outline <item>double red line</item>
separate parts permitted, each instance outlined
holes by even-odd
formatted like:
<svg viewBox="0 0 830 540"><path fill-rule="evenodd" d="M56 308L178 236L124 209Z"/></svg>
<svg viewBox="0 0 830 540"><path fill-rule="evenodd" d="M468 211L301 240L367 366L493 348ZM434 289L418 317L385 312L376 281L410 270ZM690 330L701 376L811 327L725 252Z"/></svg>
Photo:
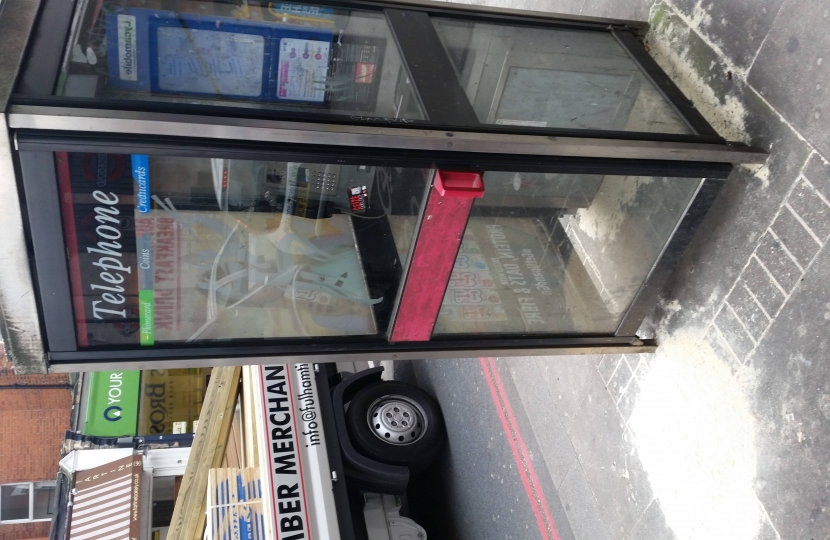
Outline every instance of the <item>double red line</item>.
<svg viewBox="0 0 830 540"><path fill-rule="evenodd" d="M514 415L500 376L493 358L482 358L480 360L482 368L507 439L514 457L521 480L536 517L537 523L543 540L561 540L549 510L548 505Z"/></svg>

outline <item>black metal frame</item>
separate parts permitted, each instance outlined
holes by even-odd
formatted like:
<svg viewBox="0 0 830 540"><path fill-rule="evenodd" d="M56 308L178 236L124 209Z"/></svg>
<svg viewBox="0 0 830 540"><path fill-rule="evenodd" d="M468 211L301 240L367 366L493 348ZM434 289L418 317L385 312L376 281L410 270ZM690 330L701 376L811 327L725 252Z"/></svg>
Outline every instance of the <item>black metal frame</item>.
<svg viewBox="0 0 830 540"><path fill-rule="evenodd" d="M427 13L421 12L404 11L397 9L386 9L384 12L391 31L402 54L404 63L417 92L427 117L447 124L479 128L479 122L476 114L457 78L449 58ZM411 53L418 51L417 55Z"/></svg>
<svg viewBox="0 0 830 540"><path fill-rule="evenodd" d="M556 15L549 17L544 14L531 11L498 9L487 12L469 9L463 5L448 3L426 5L417 1L411 2L404 0L394 2L378 0L316 0L312 3L344 9L362 8L367 9L403 9L410 11L450 17L454 17L483 22L521 24L531 23L537 25L555 28L606 31L610 28L624 28L637 33L638 36L644 36L648 29L648 23L616 19L605 19L567 15Z"/></svg>
<svg viewBox="0 0 830 540"><path fill-rule="evenodd" d="M409 73L428 120L407 120L302 112L224 104L220 101L203 104L131 100L71 98L51 95L58 75L51 71L62 56L63 43L56 39L34 39L30 45L26 64L11 103L15 105L36 105L184 113L197 115L249 117L356 125L392 124L398 127L492 133L675 142L720 143L724 141L645 51L634 31L641 33L648 25L635 25L628 21L599 22L541 18L528 11L527 15L514 13L506 14L471 12L460 6L429 6L360 0L346 2L338 0L320 0L313 3L343 9L364 9L385 14L392 35L398 45L403 63ZM673 107L695 133L691 135L659 133L524 127L480 123L459 82L449 59L430 20L431 15L483 22L610 33L639 66L661 94ZM66 36L72 19L51 17L45 32L38 31L39 36ZM65 9L65 0L45 0L39 24L43 26L46 14ZM60 27L56 20L63 20L65 28Z"/></svg>
<svg viewBox="0 0 830 540"><path fill-rule="evenodd" d="M545 338L528 334L488 338L449 338L413 343L390 343L379 339L369 340L352 339L348 342L319 338L312 340L285 340L280 344L241 345L221 347L214 343L195 346L135 349L104 347L79 351L49 353L50 366L83 364L93 370L111 366L114 361L123 366L125 362L154 362L154 367L160 367L169 361L174 368L177 361L222 359L222 365L245 365L271 361L276 357L288 357L300 362L315 361L322 356L346 355L354 357L379 353L396 360L398 354L410 353L426 355L446 350L470 352L469 356L475 356L486 350L490 355L497 356L500 352L521 350L586 349L606 346L613 347L650 347L652 342L639 339L635 336L588 336Z"/></svg>
<svg viewBox="0 0 830 540"><path fill-rule="evenodd" d="M18 79L16 92L40 94L44 93L49 94L55 86L60 69L60 64L63 59L70 27L75 9L75 2L64 0L47 0L43 5L29 43L27 61Z"/></svg>
<svg viewBox="0 0 830 540"><path fill-rule="evenodd" d="M506 154L491 154L449 151L433 152L418 150L384 149L308 145L304 144L247 142L156 136L115 136L105 133L71 133L48 131L18 130L17 135L18 151L47 152L56 151L118 153L128 152L187 157L222 157L234 159L261 159L267 155L271 160L289 156L305 160L318 159L323 156L337 163L388 166L392 165L416 168L441 168L450 170L552 172L574 174L604 174L683 177L688 178L727 178L733 169L731 164L714 162L570 157Z"/></svg>
<svg viewBox="0 0 830 540"><path fill-rule="evenodd" d="M19 165L24 179L24 186L35 265L38 271L37 261L49 261L46 271L35 274L40 278L36 281L41 308L44 315L41 319L46 330L45 335L49 349L62 348L77 348L76 332L72 325L67 325L66 321L74 320L68 267L66 263L57 261L55 255L61 256L66 253L63 235L58 236L55 231L62 231L60 207L57 181L53 155L47 152L30 152L19 154Z"/></svg>

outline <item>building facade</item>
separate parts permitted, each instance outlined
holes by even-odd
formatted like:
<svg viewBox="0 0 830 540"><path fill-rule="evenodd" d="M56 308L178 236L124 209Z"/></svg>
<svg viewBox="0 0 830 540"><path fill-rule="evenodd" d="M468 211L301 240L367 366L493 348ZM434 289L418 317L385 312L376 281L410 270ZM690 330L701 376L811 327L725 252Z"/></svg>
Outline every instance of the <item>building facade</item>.
<svg viewBox="0 0 830 540"><path fill-rule="evenodd" d="M0 540L28 540L48 537L51 518L54 509L50 508L61 447L65 432L69 428L72 408L72 393L69 376L65 374L31 375L16 375L0 344L0 426L4 429L0 450Z"/></svg>

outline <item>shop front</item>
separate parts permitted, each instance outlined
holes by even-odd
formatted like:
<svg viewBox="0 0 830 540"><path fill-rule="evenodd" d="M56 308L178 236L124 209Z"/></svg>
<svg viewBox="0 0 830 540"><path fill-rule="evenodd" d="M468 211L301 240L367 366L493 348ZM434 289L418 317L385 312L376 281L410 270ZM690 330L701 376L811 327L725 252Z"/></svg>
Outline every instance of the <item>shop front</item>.
<svg viewBox="0 0 830 540"><path fill-rule="evenodd" d="M152 370L140 371L136 370L115 372L107 371L98 371L87 374L88 382L84 387L81 398L86 404L81 420L84 435L105 438L166 435L195 433L199 416L210 374L210 369L193 368L189 369Z"/></svg>
<svg viewBox="0 0 830 540"><path fill-rule="evenodd" d="M153 540L165 540L182 476L189 456L190 448L147 448L137 449L131 447L114 449L82 449L71 451L59 463L57 507L49 538L57 539L80 540L104 538L115 538Z"/></svg>
<svg viewBox="0 0 830 540"><path fill-rule="evenodd" d="M764 152L723 140L648 55L641 41L645 24L426 2L326 2L294 4L267 2L88 0L5 1L0 23L6 42L0 92L5 113L2 192L11 208L1 219L9 270L0 276L0 295L10 353L21 370L142 369L136 415L100 426L135 425L138 432L193 430L194 414L171 415L164 382L178 369L265 362L277 357L286 362L522 355L654 350L636 332L735 163L762 163ZM101 379L101 392L117 381L136 389L135 377Z"/></svg>

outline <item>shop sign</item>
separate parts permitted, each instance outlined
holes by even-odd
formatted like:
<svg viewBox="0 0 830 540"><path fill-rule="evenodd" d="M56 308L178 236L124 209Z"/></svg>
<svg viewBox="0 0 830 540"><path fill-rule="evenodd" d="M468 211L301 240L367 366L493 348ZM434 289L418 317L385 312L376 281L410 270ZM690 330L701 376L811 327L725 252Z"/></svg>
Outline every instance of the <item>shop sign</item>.
<svg viewBox="0 0 830 540"><path fill-rule="evenodd" d="M139 311L136 263L135 202L133 171L128 163L132 156L84 153L59 153L59 158L68 165L59 169L62 196L72 199L72 211L64 215L64 225L76 233L67 237L70 268L73 285L79 345L83 347L105 343L121 345L134 345L140 342L138 331L142 316Z"/></svg>
<svg viewBox="0 0 830 540"><path fill-rule="evenodd" d="M206 387L204 373L199 369L174 369L170 370L151 370L142 372L138 421L138 435L157 435L195 432L195 425L199 417Z"/></svg>
<svg viewBox="0 0 830 540"><path fill-rule="evenodd" d="M105 437L134 436L136 431L138 411L140 371L121 371L119 372L93 372L89 374L90 380L84 434Z"/></svg>
<svg viewBox="0 0 830 540"><path fill-rule="evenodd" d="M141 515L141 484L143 468L143 456L133 455L89 470L76 473L72 493L71 511L68 527L68 540L95 540L104 538L114 540L133 540L138 538Z"/></svg>
<svg viewBox="0 0 830 540"><path fill-rule="evenodd" d="M309 381L308 398L301 409L301 418L309 418L310 422L298 423L294 394L301 400L306 394L293 387L297 380L293 381L287 365L262 366L261 370L263 399L268 437L267 451L268 461L271 465L271 487L277 540L301 540L309 537L308 511L301 459L301 444L315 444L304 431L305 441L301 443L298 430L301 426L315 433L316 445L320 445L309 365L304 364L296 366L302 368Z"/></svg>

